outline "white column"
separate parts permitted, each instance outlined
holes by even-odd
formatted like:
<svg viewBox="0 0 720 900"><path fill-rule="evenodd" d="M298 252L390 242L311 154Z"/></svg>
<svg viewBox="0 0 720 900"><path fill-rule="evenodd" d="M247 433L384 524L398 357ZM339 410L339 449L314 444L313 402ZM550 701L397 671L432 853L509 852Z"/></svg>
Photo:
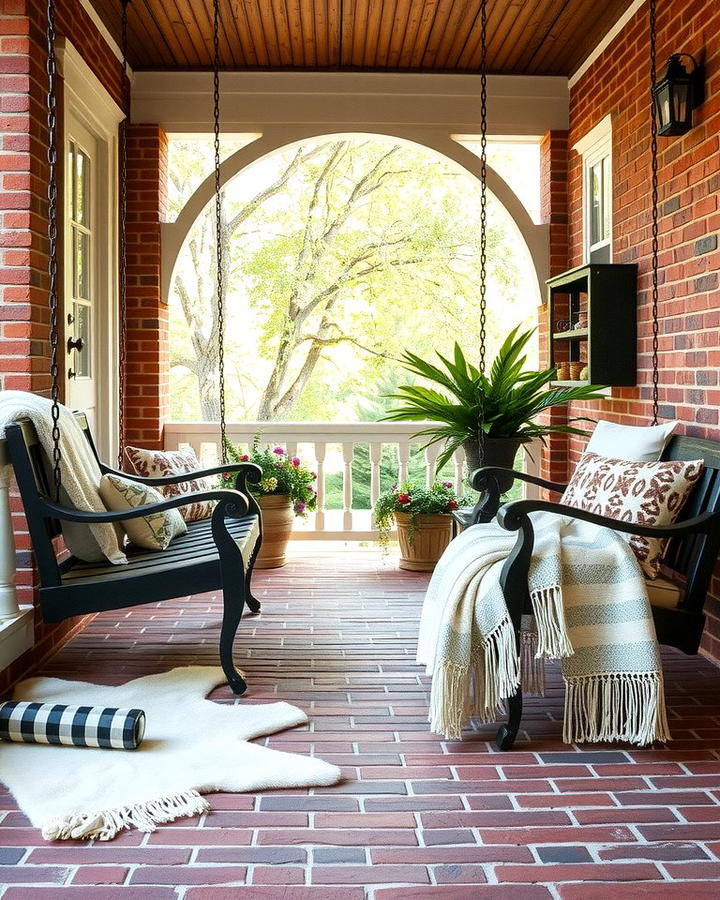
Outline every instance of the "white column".
<svg viewBox="0 0 720 900"><path fill-rule="evenodd" d="M326 444L323 442L316 442L314 446L315 457L317 465L316 473L317 477L316 485L317 489L317 509L315 519L315 531L323 531L325 527L325 466Z"/></svg>
<svg viewBox="0 0 720 900"><path fill-rule="evenodd" d="M344 468L343 471L343 530L346 532L352 532L353 527L352 504L352 467L354 443L343 443L342 448Z"/></svg>
<svg viewBox="0 0 720 900"><path fill-rule="evenodd" d="M0 620L17 616L20 612L18 604L15 579L16 575L16 567L15 546L9 498L10 478L6 445L4 441L0 441Z"/></svg>

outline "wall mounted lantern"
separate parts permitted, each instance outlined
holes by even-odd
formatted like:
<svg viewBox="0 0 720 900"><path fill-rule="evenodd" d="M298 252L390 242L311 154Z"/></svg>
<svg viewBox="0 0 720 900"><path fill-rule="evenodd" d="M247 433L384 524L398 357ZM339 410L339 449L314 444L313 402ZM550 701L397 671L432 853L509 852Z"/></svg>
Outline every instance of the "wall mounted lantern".
<svg viewBox="0 0 720 900"><path fill-rule="evenodd" d="M664 76L656 83L653 91L658 127L658 134L662 136L681 135L687 133L692 127L692 110L700 106L704 99L704 70L690 54L680 53L670 56ZM686 68L682 58L690 60L693 67L689 72Z"/></svg>

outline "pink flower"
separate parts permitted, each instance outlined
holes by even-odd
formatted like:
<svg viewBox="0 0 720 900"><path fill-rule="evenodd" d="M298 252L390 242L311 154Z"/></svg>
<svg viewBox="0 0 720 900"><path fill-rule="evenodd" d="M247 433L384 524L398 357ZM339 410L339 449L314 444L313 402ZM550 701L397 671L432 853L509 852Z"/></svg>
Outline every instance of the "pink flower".
<svg viewBox="0 0 720 900"><path fill-rule="evenodd" d="M449 489L453 487L453 486L452 482L446 481L447 482L443 482L442 485L443 487Z"/></svg>
<svg viewBox="0 0 720 900"><path fill-rule="evenodd" d="M301 461L299 457L295 456L293 456L291 461L293 466L295 467L299 467L301 465Z"/></svg>
<svg viewBox="0 0 720 900"><path fill-rule="evenodd" d="M223 473L222 474L222 479L225 481L231 481L234 477L233 473L227 472Z"/></svg>
<svg viewBox="0 0 720 900"><path fill-rule="evenodd" d="M306 508L306 504L302 501L297 501L294 505L294 509L295 513L300 515L304 513Z"/></svg>
<svg viewBox="0 0 720 900"><path fill-rule="evenodd" d="M285 451L282 447L278 446L277 446L273 449L273 453L279 455L285 455Z"/></svg>
<svg viewBox="0 0 720 900"><path fill-rule="evenodd" d="M310 472L312 473L310 473L313 480L317 479L317 473L313 471Z"/></svg>

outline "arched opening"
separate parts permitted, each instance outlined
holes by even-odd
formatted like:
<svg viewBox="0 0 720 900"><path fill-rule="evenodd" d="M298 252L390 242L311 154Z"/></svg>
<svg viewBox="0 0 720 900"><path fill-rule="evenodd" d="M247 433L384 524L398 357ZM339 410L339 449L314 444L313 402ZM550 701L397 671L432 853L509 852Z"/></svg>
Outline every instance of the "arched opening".
<svg viewBox="0 0 720 900"><path fill-rule="evenodd" d="M358 134L312 136L270 150L268 136L236 150L223 164L228 270L226 370L228 416L237 420L354 419L365 417L379 393L390 393L403 373L396 360L405 347L429 355L435 350L450 352L455 339L472 355L478 340L479 189L477 156L448 138L443 152L404 137ZM171 310L173 419L215 419L216 369L213 259L212 179L205 179L164 233L165 270ZM544 227L536 225L504 181L490 169L489 266L489 355L514 324L533 321L539 299L538 280L544 273Z"/></svg>

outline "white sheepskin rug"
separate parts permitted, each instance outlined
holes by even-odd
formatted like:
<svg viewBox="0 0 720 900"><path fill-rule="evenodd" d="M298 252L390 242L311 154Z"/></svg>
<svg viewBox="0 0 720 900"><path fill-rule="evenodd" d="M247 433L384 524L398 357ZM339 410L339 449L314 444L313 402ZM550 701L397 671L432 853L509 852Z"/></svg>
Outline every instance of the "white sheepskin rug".
<svg viewBox="0 0 720 900"><path fill-rule="evenodd" d="M252 706L242 699L235 705L216 703L205 699L209 691L227 681L219 667L180 667L162 674L138 678L120 686L106 686L49 678L28 679L17 686L13 699L67 704L143 709L147 715L145 737L138 749L130 751L0 742L0 777L31 821L48 840L89 839L109 840L126 827L153 832L158 824L205 812L210 806L200 794L217 791L234 792L331 785L342 778L339 768L315 758L280 752L247 741L308 722L305 712L284 702Z"/></svg>

